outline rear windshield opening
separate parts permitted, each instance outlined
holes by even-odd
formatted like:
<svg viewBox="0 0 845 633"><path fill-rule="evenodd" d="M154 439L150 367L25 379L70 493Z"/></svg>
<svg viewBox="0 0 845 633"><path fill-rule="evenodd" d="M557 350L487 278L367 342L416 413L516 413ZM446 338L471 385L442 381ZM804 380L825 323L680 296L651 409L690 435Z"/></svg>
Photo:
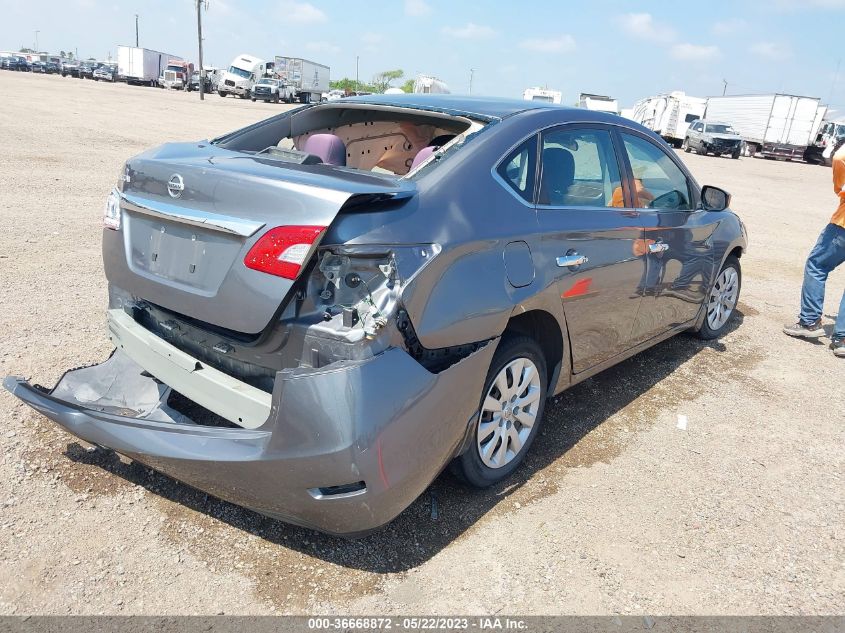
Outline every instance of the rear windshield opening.
<svg viewBox="0 0 845 633"><path fill-rule="evenodd" d="M441 153L462 143L468 134L479 130L484 124L466 118L405 108L361 104L333 105L311 107L266 121L218 140L218 144L227 149L265 155L280 160L310 164L318 163L397 176L403 176L417 169L436 153Z"/></svg>

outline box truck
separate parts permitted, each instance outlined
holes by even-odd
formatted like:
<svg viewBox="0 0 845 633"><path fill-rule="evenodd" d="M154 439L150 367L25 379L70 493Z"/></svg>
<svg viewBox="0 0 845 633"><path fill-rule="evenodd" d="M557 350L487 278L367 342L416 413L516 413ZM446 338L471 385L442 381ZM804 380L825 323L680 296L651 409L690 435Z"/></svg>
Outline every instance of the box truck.
<svg viewBox="0 0 845 633"><path fill-rule="evenodd" d="M330 72L330 67L318 63L300 58L279 56L274 57L273 73L285 86L293 90L294 98L303 103L320 102L323 93L329 92Z"/></svg>
<svg viewBox="0 0 845 633"><path fill-rule="evenodd" d="M692 122L703 117L708 99L689 96L681 91L674 91L669 93L648 97L635 103L630 118L658 134L675 147L680 147Z"/></svg>
<svg viewBox="0 0 845 633"><path fill-rule="evenodd" d="M809 146L813 143L826 110L818 98L783 94L759 94L709 97L703 119L723 121L730 124L742 136L745 143L745 154L749 156L759 155L771 158L802 159Z"/></svg>
<svg viewBox="0 0 845 633"><path fill-rule="evenodd" d="M159 79L167 65L169 60L181 60L179 56L139 47L124 46L120 45L117 52L118 77L130 84L156 86Z"/></svg>

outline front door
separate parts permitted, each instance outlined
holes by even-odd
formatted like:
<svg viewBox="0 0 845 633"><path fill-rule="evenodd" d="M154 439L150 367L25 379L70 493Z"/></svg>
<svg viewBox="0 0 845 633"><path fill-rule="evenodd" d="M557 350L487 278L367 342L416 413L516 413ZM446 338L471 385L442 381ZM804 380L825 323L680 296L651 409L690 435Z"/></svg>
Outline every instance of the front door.
<svg viewBox="0 0 845 633"><path fill-rule="evenodd" d="M643 299L633 333L634 342L638 343L694 320L698 314L712 281L714 255L711 240L716 227L716 214L699 209L694 194L695 188L684 172L666 150L645 136L620 131L627 169L632 179L631 188L636 190L635 202L645 229L644 249L647 269L646 282L643 287Z"/></svg>
<svg viewBox="0 0 845 633"><path fill-rule="evenodd" d="M644 235L637 211L626 207L627 184L623 192L620 164L610 128L599 125L573 125L555 128L544 133L541 142L541 171L537 202L537 214L541 237L542 264L550 269L562 302L567 324L574 372L586 370L628 349L641 296L637 291L645 272L645 260L635 252Z"/></svg>

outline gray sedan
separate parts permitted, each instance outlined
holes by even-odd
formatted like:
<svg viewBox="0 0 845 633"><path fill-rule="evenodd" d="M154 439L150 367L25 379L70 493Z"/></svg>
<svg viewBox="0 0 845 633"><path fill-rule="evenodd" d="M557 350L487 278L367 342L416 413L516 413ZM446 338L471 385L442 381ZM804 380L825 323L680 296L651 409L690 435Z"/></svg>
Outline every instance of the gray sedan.
<svg viewBox="0 0 845 633"><path fill-rule="evenodd" d="M690 330L707 339L724 334L738 303L746 234L723 189L699 185L668 146L650 131L617 116L541 103L439 95L365 96L303 107L209 141L167 144L129 159L104 209L103 256L109 287L108 333L116 349L102 364L70 371L50 390L11 376L3 384L15 395L81 439L120 453L220 497L278 519L341 535L360 535L387 523L409 505L446 466L473 486L489 486L513 474L538 436L548 398L673 335Z"/></svg>

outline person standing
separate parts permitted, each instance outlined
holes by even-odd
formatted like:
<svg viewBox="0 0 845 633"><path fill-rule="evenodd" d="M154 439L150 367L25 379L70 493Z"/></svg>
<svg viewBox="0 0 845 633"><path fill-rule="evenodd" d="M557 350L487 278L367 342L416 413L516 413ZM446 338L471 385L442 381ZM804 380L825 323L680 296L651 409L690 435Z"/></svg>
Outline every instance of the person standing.
<svg viewBox="0 0 845 633"><path fill-rule="evenodd" d="M798 322L784 327L783 332L789 336L814 339L824 336L825 332L821 323L825 292L825 286L829 273L845 261L845 137L838 139L832 158L833 180L834 191L839 198L839 205L830 222L822 232L806 263L801 298L801 308ZM845 358L845 293L844 291L832 336L832 352L838 357Z"/></svg>

